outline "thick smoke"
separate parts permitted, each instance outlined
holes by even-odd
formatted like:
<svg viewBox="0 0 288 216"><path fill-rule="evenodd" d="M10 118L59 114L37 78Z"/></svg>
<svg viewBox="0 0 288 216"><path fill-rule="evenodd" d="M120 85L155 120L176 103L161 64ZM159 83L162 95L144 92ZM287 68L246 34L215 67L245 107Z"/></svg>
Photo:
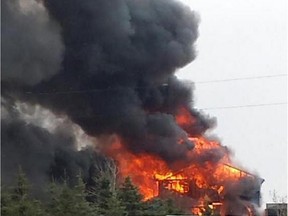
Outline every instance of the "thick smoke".
<svg viewBox="0 0 288 216"><path fill-rule="evenodd" d="M251 206L250 211L253 211L251 215L260 215L256 210L260 205L260 189L262 182L263 184L263 179L259 178L255 179L251 178L247 177L249 178L244 178L240 180L237 182L227 182L225 190L224 200L225 202L224 207L225 215L247 215L247 206ZM251 207L254 206L254 208Z"/></svg>
<svg viewBox="0 0 288 216"><path fill-rule="evenodd" d="M2 88L4 97L14 98L31 103L40 104L55 112L68 115L71 120L82 127L87 134L95 136L103 134L117 133L129 149L135 153L147 152L158 155L169 163L178 160L185 160L186 150L193 148L193 144L188 141L186 132L176 124L173 116L181 106L189 109L193 104L191 88L177 80L174 76L175 71L192 61L195 57L194 44L198 35L198 18L196 14L179 2L171 0L115 0L111 1L101 0L45 0L44 4L49 13L50 20L45 20L50 23L57 22L61 29L61 34L65 49L63 56L61 69L45 67L51 63L48 58L42 58L41 71L43 79L38 79L34 82L28 82L19 78L17 86L11 80L3 79ZM190 110L197 122L189 130L189 134L195 135L204 133L211 125L211 121L207 120L194 110ZM15 77L20 77L27 68L16 60L14 62L21 70L14 69L4 62L12 55L8 52L3 60L4 64L8 65L7 71L15 73ZM56 51L55 59L59 58L59 52L52 47L42 50L38 43L30 44L23 40L19 40L33 49L52 53ZM46 30L50 32L43 40L49 45L49 35L55 35L54 39L58 38L48 24ZM3 15L19 17L19 11L12 7L10 12ZM41 35L28 32L31 37L41 38ZM188 145L178 145L179 140L184 140ZM23 28L17 33L21 38ZM8 31L6 39L12 33Z"/></svg>
<svg viewBox="0 0 288 216"><path fill-rule="evenodd" d="M50 78L58 72L60 68L63 46L61 40L60 30L56 23L50 20L48 14L43 5L33 0L23 0L19 1L15 0L4 0L2 3L2 20L1 24L2 52L1 58L2 64L2 80L7 81L13 81L28 85L34 85Z"/></svg>
<svg viewBox="0 0 288 216"><path fill-rule="evenodd" d="M57 181L66 180L73 185L77 181L76 176L81 174L85 180L89 180L101 164L98 162L106 159L99 154L88 144L92 142L91 138L85 137L79 140L79 129L74 129L75 126L65 118L57 118L47 110L37 107L27 107L24 109L18 104L11 104L3 99L1 109L2 107L1 130L2 134L1 141L1 183L5 186L10 185L14 183L17 171L21 167L26 173L28 178L33 185L33 191L35 195L40 196L44 193L47 188L47 183L53 179ZM79 150L80 145L87 145ZM39 118L39 115L43 115L43 119Z"/></svg>

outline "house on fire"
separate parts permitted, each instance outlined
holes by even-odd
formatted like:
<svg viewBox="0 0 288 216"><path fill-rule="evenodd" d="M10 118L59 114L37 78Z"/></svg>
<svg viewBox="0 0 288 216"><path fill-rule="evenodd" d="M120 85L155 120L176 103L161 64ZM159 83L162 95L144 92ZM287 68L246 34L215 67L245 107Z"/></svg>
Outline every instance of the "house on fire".
<svg viewBox="0 0 288 216"><path fill-rule="evenodd" d="M170 198L181 207L188 210L187 212L192 212L196 215L201 215L200 213L207 204L210 208L220 212L226 212L222 215L247 215L251 216L256 215L255 211L261 204L261 198L260 194L261 186L264 180L254 175L242 170L223 163L224 168L231 169L231 174L236 180L227 182L223 185L205 185L203 186L198 184L196 179L192 176L188 176L184 174L185 170L182 170L171 175L164 179L156 179L158 186L158 196L162 198ZM230 195L231 191L236 194ZM225 191L226 186L229 190ZM239 214L239 212L244 212L243 214ZM250 185L246 184L249 182Z"/></svg>

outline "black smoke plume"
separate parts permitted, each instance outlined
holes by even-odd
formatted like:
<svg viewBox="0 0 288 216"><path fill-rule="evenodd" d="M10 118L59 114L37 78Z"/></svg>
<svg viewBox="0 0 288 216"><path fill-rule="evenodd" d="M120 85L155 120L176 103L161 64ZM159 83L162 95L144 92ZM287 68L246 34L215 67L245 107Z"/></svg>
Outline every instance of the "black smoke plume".
<svg viewBox="0 0 288 216"><path fill-rule="evenodd" d="M49 14L44 23L32 20L38 13L26 14L21 9L21 1L11 1L5 0L3 4L6 11L2 20L9 23L3 24L2 31L4 33L3 44L11 38L18 42L14 48L6 47L13 52L6 52L2 60L4 66L2 74L2 89L3 97L13 100L19 100L34 104L39 104L51 110L55 113L67 115L72 121L80 126L88 135L97 136L103 134L116 134L120 136L126 146L135 153L148 152L159 156L169 163L178 160L185 160L186 151L194 146L187 138L187 133L175 123L174 115L181 106L189 109L197 121L188 133L192 135L203 134L213 123L199 114L196 110L191 110L193 105L191 88L178 80L174 75L176 70L191 62L195 57L194 44L198 35L198 16L187 7L174 0L43 0L46 10L42 10L42 14ZM64 50L61 56L61 49L53 47L56 42L61 46L63 42ZM187 145L178 145L178 140L185 140ZM26 58L28 64L23 64L21 60ZM25 24L32 26L26 30ZM20 60L14 58L16 52Z"/></svg>
<svg viewBox="0 0 288 216"><path fill-rule="evenodd" d="M23 169L27 175L29 181L33 183L33 195L40 197L45 197L47 186L50 181L62 182L66 181L70 184L77 183L77 176L81 175L85 181L89 181L96 176L100 167L102 170L106 169L104 162L108 160L106 157L99 153L97 153L91 145L84 148L78 149L78 144L77 135L73 129L73 124L66 119L58 118L50 114L44 109L37 109L36 112L30 107L23 111L18 109L19 105L9 103L11 102L2 99L1 128L1 185L8 186L15 183L16 175L19 168ZM81 139L82 144L89 143L89 140ZM40 115L45 115L42 119ZM46 121L43 125L43 119ZM39 114L35 115L39 110ZM45 120L48 116L49 120Z"/></svg>

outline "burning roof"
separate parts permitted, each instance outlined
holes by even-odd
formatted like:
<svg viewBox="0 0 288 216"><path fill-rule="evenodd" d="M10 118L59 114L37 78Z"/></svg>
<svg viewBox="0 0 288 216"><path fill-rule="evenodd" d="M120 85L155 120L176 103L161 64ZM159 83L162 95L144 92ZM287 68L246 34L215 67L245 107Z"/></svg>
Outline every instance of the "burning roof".
<svg viewBox="0 0 288 216"><path fill-rule="evenodd" d="M199 183L198 179L195 179L188 166L185 170L181 170L177 172L165 177L157 175L155 178L157 180L158 192L158 196L166 198L172 195L168 191L173 191L178 194L177 199L183 199L184 196L191 198L188 202L180 202L180 206L184 209L191 209L193 213L197 214L205 212L205 203L210 208L226 214L229 209L225 209L225 199L227 199L227 187L224 183L217 185L214 182L214 185L204 185ZM243 181L249 179L253 181L256 179L260 182L257 186L256 184L253 192L250 191L250 195L248 197L245 191L239 191L238 198L241 200L249 200L249 202L243 201L242 205L247 208L244 211L245 213L247 209L255 211L253 205L260 207L260 188L263 180L258 177L240 169L231 166L227 164L220 165L225 177L225 182L230 177L232 182Z"/></svg>
<svg viewBox="0 0 288 216"><path fill-rule="evenodd" d="M184 164L182 160L170 166L160 158L149 154L141 154L135 155L125 149L120 140L116 141L109 150L109 154L119 162L119 174L123 176L130 175L133 181L139 188L145 199L150 199L158 196L163 197L174 197L176 202L185 209L189 209L198 214L207 200L213 207L221 209L224 214L233 213L241 215L246 214L249 209L254 212L260 205L260 190L263 179L244 170L235 167L231 161L229 151L218 142L204 137L190 137L189 140L195 144L194 149L187 152L187 158L189 158ZM178 145L186 145L179 141ZM218 157L214 156L218 153Z"/></svg>

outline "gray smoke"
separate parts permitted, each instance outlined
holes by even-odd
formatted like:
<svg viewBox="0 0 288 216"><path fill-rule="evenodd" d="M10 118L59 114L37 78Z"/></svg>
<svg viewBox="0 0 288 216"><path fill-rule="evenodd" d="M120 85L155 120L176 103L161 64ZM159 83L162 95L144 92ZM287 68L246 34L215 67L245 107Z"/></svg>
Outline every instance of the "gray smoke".
<svg viewBox="0 0 288 216"><path fill-rule="evenodd" d="M49 16L43 5L33 0L4 0L2 3L2 21L1 25L2 49L1 61L2 63L2 81L13 81L28 85L34 85L50 78L59 71L63 52L63 46L59 26L49 18Z"/></svg>
<svg viewBox="0 0 288 216"><path fill-rule="evenodd" d="M18 105L2 100L1 133L2 131L1 144L1 185L8 186L15 182L17 172L20 167L23 169L29 180L33 185L33 193L37 196L44 195L48 184L53 178L56 181L66 181L73 184L77 181L76 176L81 174L85 180L89 181L92 173L100 166L99 162L103 161L104 157L97 153L92 146L87 145L92 140L86 139L77 140L76 130L73 130L73 124L67 125L67 120L60 118L56 118L50 114L46 115L50 120L43 122L37 121L38 116L34 109L28 106L30 113L18 109ZM79 144L86 144L86 147L79 148ZM46 110L42 108L40 114L45 114Z"/></svg>
<svg viewBox="0 0 288 216"><path fill-rule="evenodd" d="M261 215L257 210L257 208L261 206L260 199L260 192L261 184L262 184L264 180L255 176L254 177L250 176L246 176L248 177L243 178L237 182L226 182L225 188L224 201L224 206L223 210L225 211L225 215L247 215L248 211L247 207L250 207L249 208L252 213L252 215L256 216Z"/></svg>
<svg viewBox="0 0 288 216"><path fill-rule="evenodd" d="M86 133L93 136L104 134L118 134L128 148L135 153L147 152L158 155L169 163L179 160L186 160L186 151L193 148L193 144L187 138L187 131L191 135L197 135L202 134L210 127L212 122L191 108L193 104L191 87L177 80L174 74L177 68L183 67L195 58L194 43L197 38L198 19L196 14L179 2L171 0L145 0L141 1L127 0L115 0L111 1L97 0L45 0L44 4L49 14L49 24L53 20L59 24L63 43L65 48L62 61L61 69L50 67L54 74L49 73L48 69L49 59L42 59L45 70L41 70L45 79L32 85L23 79L18 80L17 85L13 80L3 79L2 84L4 97L20 100L44 106L56 113L64 113L75 123L81 126ZM179 107L186 107L196 119L195 124L185 131L176 124L174 117ZM21 11L14 7L10 7L11 12L3 15L9 17L13 13L17 17ZM11 67L6 71L12 71L21 77L22 70L15 70ZM39 48L38 44L31 44L24 42L34 50ZM184 140L188 145L178 145L179 140ZM10 59L11 54L8 52L3 60ZM22 64L15 61L16 67L23 68ZM28 32L38 39L41 35ZM52 31L43 41L47 40L49 35L53 35ZM53 46L48 49L53 53ZM51 30L48 24L46 30ZM55 55L55 60L60 55Z"/></svg>

